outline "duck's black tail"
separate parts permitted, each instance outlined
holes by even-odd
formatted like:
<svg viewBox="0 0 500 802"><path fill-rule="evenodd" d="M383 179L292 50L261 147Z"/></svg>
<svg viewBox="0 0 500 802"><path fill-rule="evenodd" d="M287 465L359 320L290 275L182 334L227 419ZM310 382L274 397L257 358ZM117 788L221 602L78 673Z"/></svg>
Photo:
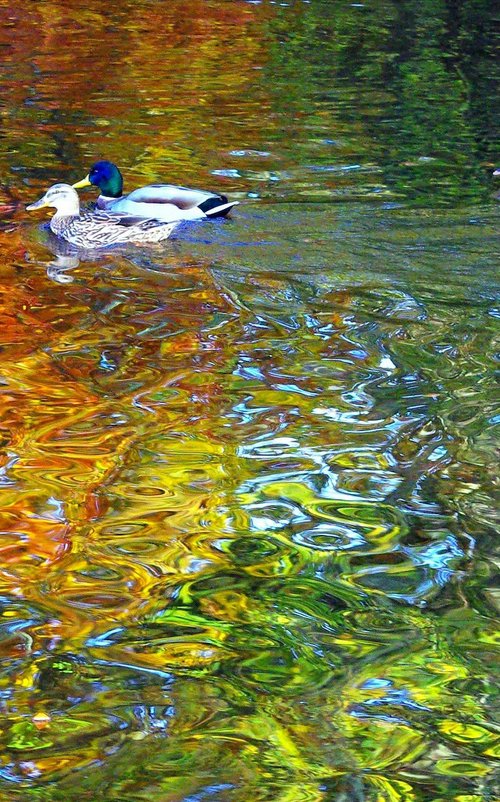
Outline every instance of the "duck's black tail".
<svg viewBox="0 0 500 802"><path fill-rule="evenodd" d="M210 197L201 203L198 208L202 210L206 215L208 217L226 216L230 209L236 205L238 205L238 201L230 202L228 201L227 197L221 195L216 197Z"/></svg>

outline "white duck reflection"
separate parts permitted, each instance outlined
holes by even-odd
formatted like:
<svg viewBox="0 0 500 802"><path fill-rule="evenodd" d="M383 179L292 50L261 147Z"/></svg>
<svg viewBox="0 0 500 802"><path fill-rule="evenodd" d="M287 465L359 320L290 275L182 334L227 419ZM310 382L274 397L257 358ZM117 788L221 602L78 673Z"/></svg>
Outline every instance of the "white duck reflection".
<svg viewBox="0 0 500 802"><path fill-rule="evenodd" d="M129 250L125 253L123 249L118 248L108 251L81 248L56 236L47 226L40 230L37 239L37 245L43 247L47 250L46 259L42 256L40 247L31 250L29 260L45 268L49 279L60 284L70 284L76 279L71 273L83 263L87 262L107 264L112 263L119 257L124 257L138 267L150 267L154 262L154 255L160 252L163 260L165 256L165 247L163 243L159 244L153 243L148 245L146 254L139 246L132 255Z"/></svg>
<svg viewBox="0 0 500 802"><path fill-rule="evenodd" d="M37 264L43 265L47 272L47 276L52 280L60 284L68 284L74 282L74 277L69 273L79 266L82 261L95 261L102 258L103 254L79 248L66 241L59 238L48 229L43 230L42 243L52 254L53 258L48 261L36 259Z"/></svg>

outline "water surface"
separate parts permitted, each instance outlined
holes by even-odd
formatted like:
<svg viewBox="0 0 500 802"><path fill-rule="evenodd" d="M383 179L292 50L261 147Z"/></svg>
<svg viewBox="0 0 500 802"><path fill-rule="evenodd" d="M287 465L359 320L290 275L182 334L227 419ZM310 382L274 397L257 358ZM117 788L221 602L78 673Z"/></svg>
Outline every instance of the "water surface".
<svg viewBox="0 0 500 802"><path fill-rule="evenodd" d="M498 212L490 170L494 167L493 8L488 2L211 2L127 2L111 8L93 0L20 4L0 0L1 93L0 294L0 551L0 799L18 802L249 802L478 802L497 799L494 770L499 747L495 718L494 490L497 483L495 365L498 312L495 246ZM242 202L230 220L181 226L165 245L95 254L77 253L57 242L21 207L57 180L77 181L100 156L119 161L129 187L159 179L221 190Z"/></svg>

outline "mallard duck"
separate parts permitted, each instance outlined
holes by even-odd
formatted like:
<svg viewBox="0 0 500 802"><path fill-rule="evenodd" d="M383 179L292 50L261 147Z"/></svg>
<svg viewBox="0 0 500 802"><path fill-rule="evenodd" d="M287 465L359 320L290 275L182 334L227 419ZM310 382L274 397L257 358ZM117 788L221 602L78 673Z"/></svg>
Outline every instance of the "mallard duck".
<svg viewBox="0 0 500 802"><path fill-rule="evenodd" d="M135 190L127 195L123 195L123 178L117 166L109 161L97 161L86 177L72 186L77 189L93 185L100 188L101 194L97 200L97 208L135 215L141 217L154 218L167 222L186 220L197 220L226 215L233 206L237 205L237 201L229 202L225 196L203 191L165 184L152 184Z"/></svg>
<svg viewBox="0 0 500 802"><path fill-rule="evenodd" d="M48 207L56 207L56 212L50 222L50 229L57 236L81 248L93 249L127 242L142 243L157 242L168 238L176 223L167 224L156 219L146 219L118 213L102 211L80 211L79 197L74 188L67 184L61 183L50 187L41 199L25 207L28 211Z"/></svg>

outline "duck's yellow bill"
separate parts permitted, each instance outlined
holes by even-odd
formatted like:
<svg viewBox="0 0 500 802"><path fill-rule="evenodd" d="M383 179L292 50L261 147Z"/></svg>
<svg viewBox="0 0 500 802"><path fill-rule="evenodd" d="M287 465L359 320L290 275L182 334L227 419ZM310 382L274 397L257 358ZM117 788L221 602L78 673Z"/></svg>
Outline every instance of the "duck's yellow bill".
<svg viewBox="0 0 500 802"><path fill-rule="evenodd" d="M72 187L76 189L83 188L87 187L92 185L89 179L89 175L88 174L85 178L78 182L72 185Z"/></svg>
<svg viewBox="0 0 500 802"><path fill-rule="evenodd" d="M42 208L48 206L45 196L42 197L42 198L37 201L36 201L31 204L26 206L26 210L29 211Z"/></svg>

